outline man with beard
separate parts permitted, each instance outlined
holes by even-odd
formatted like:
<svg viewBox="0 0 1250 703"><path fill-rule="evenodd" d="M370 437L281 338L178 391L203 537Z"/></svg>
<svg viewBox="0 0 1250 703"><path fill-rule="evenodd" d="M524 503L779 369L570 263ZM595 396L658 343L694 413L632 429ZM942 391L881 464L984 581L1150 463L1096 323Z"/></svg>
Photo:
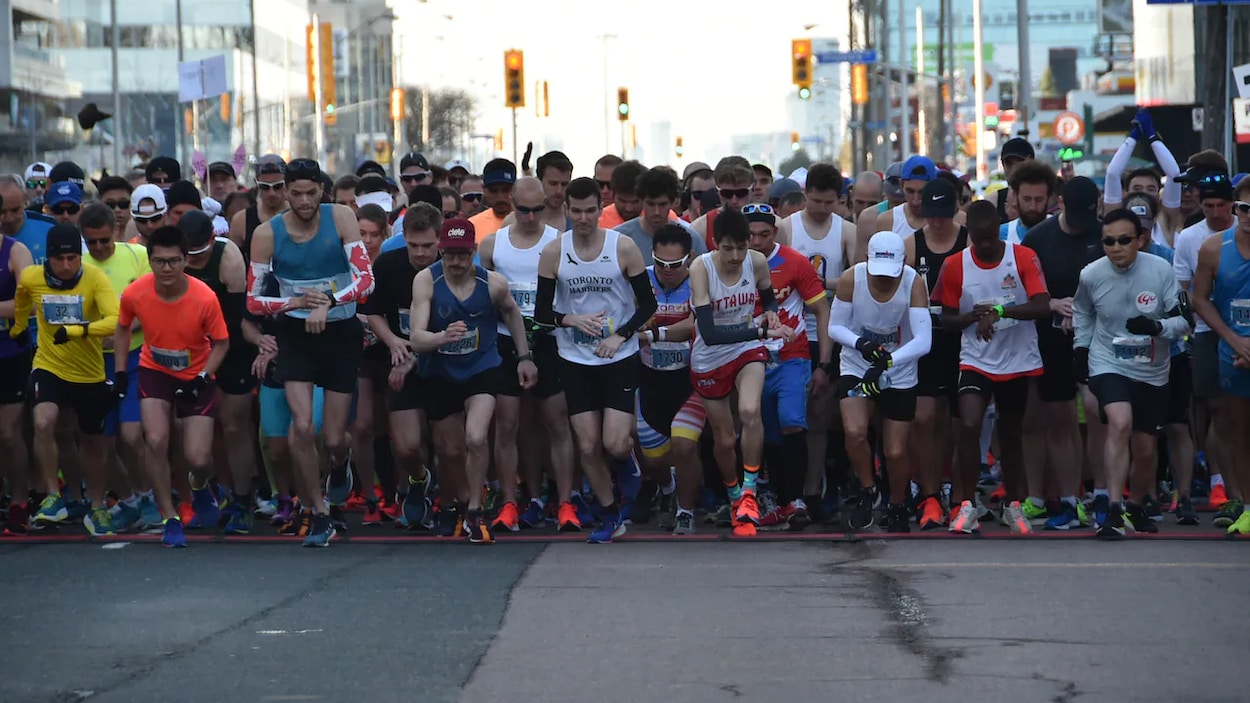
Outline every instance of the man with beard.
<svg viewBox="0 0 1250 703"><path fill-rule="evenodd" d="M1029 160L1016 167L1012 174L1009 184L1015 195L1017 218L1000 225L1000 238L1010 243L1021 243L1030 229L1047 219L1049 206L1057 186L1056 174L1051 166L1043 162Z"/></svg>

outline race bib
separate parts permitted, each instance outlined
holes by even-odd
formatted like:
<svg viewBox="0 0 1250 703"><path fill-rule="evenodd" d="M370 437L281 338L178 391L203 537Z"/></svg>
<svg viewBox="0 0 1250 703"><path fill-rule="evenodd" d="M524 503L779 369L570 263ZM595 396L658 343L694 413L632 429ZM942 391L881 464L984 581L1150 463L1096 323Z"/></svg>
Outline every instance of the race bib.
<svg viewBox="0 0 1250 703"><path fill-rule="evenodd" d="M1118 336L1114 338L1112 344L1114 358L1118 360L1144 364L1150 364L1154 362L1153 347L1153 341L1151 337L1147 336L1131 335L1133 336Z"/></svg>
<svg viewBox="0 0 1250 703"><path fill-rule="evenodd" d="M1233 299L1229 301L1230 321L1233 327L1240 331L1250 330L1250 299Z"/></svg>
<svg viewBox="0 0 1250 703"><path fill-rule="evenodd" d="M333 279L320 279L322 280L301 281L294 285L294 289L297 295L312 292L320 292L328 297L333 297L337 292L337 287Z"/></svg>
<svg viewBox="0 0 1250 703"><path fill-rule="evenodd" d="M398 325L400 333L405 336L410 337L410 308L401 308L397 310L399 320Z"/></svg>
<svg viewBox="0 0 1250 703"><path fill-rule="evenodd" d="M985 305L989 306L1002 305L1006 308L1016 305L1015 296L1009 294L989 299L976 301L976 305ZM1010 328L1016 325L1020 321L1013 319L1001 317L994 324L995 331L1002 331Z"/></svg>
<svg viewBox="0 0 1250 703"><path fill-rule="evenodd" d="M650 349L651 368L661 371L679 370L689 367L690 348L688 344L681 342L658 342L651 342Z"/></svg>
<svg viewBox="0 0 1250 703"><path fill-rule="evenodd" d="M474 352L478 349L479 339L479 333L477 328L471 328L463 338L454 342L450 342L443 345L438 348L438 353L445 355L457 356L470 354Z"/></svg>
<svg viewBox="0 0 1250 703"><path fill-rule="evenodd" d="M536 305L537 283L523 282L509 282L509 289L523 316L532 318L534 314Z"/></svg>
<svg viewBox="0 0 1250 703"><path fill-rule="evenodd" d="M43 315L48 324L82 324L86 323L83 312L83 298L78 295L43 295L41 300Z"/></svg>
<svg viewBox="0 0 1250 703"><path fill-rule="evenodd" d="M159 348L154 346L150 346L151 357L156 364L172 371L182 371L188 369L190 365L190 354L189 350L172 350Z"/></svg>
<svg viewBox="0 0 1250 703"><path fill-rule="evenodd" d="M601 341L614 333L615 329L614 320L608 316L604 321L601 335L596 336L588 335L579 328L576 327L572 328L573 343L581 345L590 345L597 346Z"/></svg>
<svg viewBox="0 0 1250 703"><path fill-rule="evenodd" d="M725 311L727 312L714 313L713 320L715 327L731 331L745 330L751 325L752 321L750 314L743 315L740 311Z"/></svg>
<svg viewBox="0 0 1250 703"><path fill-rule="evenodd" d="M861 333L861 337L883 347L888 351L893 352L898 348L900 339L901 330L899 327L887 328L874 327L865 325Z"/></svg>

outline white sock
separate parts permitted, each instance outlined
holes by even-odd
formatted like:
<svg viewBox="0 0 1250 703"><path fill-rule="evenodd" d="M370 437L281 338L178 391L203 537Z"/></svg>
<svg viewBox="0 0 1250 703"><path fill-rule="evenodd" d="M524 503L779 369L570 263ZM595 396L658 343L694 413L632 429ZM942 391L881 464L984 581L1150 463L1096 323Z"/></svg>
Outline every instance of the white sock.
<svg viewBox="0 0 1250 703"><path fill-rule="evenodd" d="M1094 494L1095 498L1100 496L1109 498L1109 490L1106 488L1094 488Z"/></svg>
<svg viewBox="0 0 1250 703"><path fill-rule="evenodd" d="M1065 496L1061 498L1061 501L1070 505L1074 507L1077 505L1077 499L1075 495L1071 495L1069 496Z"/></svg>
<svg viewBox="0 0 1250 703"><path fill-rule="evenodd" d="M1210 480L1210 484L1212 488L1218 486L1224 486L1224 481L1220 473L1212 473Z"/></svg>

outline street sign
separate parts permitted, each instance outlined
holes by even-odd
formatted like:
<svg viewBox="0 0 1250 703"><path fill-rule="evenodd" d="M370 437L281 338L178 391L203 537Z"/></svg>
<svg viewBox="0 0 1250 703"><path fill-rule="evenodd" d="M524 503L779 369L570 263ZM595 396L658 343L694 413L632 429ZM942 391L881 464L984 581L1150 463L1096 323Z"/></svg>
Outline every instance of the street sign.
<svg viewBox="0 0 1250 703"><path fill-rule="evenodd" d="M864 64L875 64L878 59L876 49L863 49L861 50L839 51L823 52L815 54L817 61L823 64L843 63Z"/></svg>
<svg viewBox="0 0 1250 703"><path fill-rule="evenodd" d="M1250 99L1242 98L1238 98L1233 100L1234 110L1234 131L1236 143L1241 144L1250 144Z"/></svg>
<svg viewBox="0 0 1250 703"><path fill-rule="evenodd" d="M1250 63L1232 67L1234 86L1237 91L1240 98L1245 99L1250 99Z"/></svg>
<svg viewBox="0 0 1250 703"><path fill-rule="evenodd" d="M864 127L866 130L873 131L884 130L886 127L886 121L868 121L864 123Z"/></svg>
<svg viewBox="0 0 1250 703"><path fill-rule="evenodd" d="M1060 143L1066 146L1072 146L1080 142L1085 137L1085 125L1080 116L1072 112L1063 112L1054 119L1053 126L1054 135Z"/></svg>
<svg viewBox="0 0 1250 703"><path fill-rule="evenodd" d="M1191 124L1193 131L1200 132L1203 130L1205 119L1205 111L1203 107L1194 107L1191 111Z"/></svg>

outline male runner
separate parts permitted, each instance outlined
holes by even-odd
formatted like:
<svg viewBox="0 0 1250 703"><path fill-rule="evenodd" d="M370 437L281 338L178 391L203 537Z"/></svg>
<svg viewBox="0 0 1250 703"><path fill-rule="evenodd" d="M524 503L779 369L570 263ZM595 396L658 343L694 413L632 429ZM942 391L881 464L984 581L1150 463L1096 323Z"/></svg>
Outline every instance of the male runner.
<svg viewBox="0 0 1250 703"><path fill-rule="evenodd" d="M611 178L613 197L613 203L604 207L599 223L600 228L611 229L642 214L641 199L636 192L636 184L639 177L646 172L646 167L636 160L621 162L614 170Z"/></svg>
<svg viewBox="0 0 1250 703"><path fill-rule="evenodd" d="M925 156L913 156L905 161L901 168L900 185L906 198L905 202L877 216L876 231L893 231L906 238L925 224L920 213L921 193L925 184L937 178L938 170L932 159Z"/></svg>
<svg viewBox="0 0 1250 703"><path fill-rule="evenodd" d="M149 238L149 261L153 268L129 286L122 295L117 328L113 338L115 350L129 348L132 322L138 321L145 331L138 374L141 412L147 451L145 462L163 520L162 544L168 547L186 547L185 536L171 497L169 450L173 420L181 420L181 445L189 469L193 511L200 527L216 527L220 514L217 498L208 481L213 474L212 444L216 406L213 378L229 351L229 334L216 297L207 285L185 274L188 247L185 235L176 227L162 227ZM115 358L116 394L123 399L128 389L125 358Z"/></svg>
<svg viewBox="0 0 1250 703"><path fill-rule="evenodd" d="M705 213L691 223L692 229L702 237L706 246L709 251L715 248L715 220L722 211L731 209L738 210L749 201L754 175L749 163L746 159L740 156L728 156L721 159L713 172L713 181L721 206L703 210Z"/></svg>
<svg viewBox="0 0 1250 703"><path fill-rule="evenodd" d="M464 529L471 543L490 543L494 540L482 511L483 491L490 459L489 432L498 387L501 361L496 342L499 322L507 326L516 351L518 385L527 390L537 383L537 370L527 344L524 319L503 275L473 264L476 248L474 228L469 220L455 219L443 223L438 247L443 257L414 277L411 316L411 345L417 355L427 403L426 412L432 424L433 442L443 471L461 473L466 477L457 498L467 505Z"/></svg>
<svg viewBox="0 0 1250 703"><path fill-rule="evenodd" d="M1032 228L1049 219L1049 211L1057 186L1056 174L1050 165L1042 161L1028 160L1015 167L1011 177L1010 186L1015 194L1017 217L1000 225L1000 238L1010 243L1020 243Z"/></svg>
<svg viewBox="0 0 1250 703"><path fill-rule="evenodd" d="M914 269L905 264L906 250L902 236L885 230L869 240L867 263L859 263L841 275L829 323L829 335L841 345L841 373L835 394L839 401L846 440L847 452L860 483L860 491L849 522L851 529L864 530L873 524L873 511L879 498L873 471L873 453L868 441L868 430L876 409L882 412L882 445L890 476L889 532L909 532L910 514L905 501L910 495L909 484L911 477L908 462L908 433L916 411L917 361L931 349L931 322L927 288Z"/></svg>
<svg viewBox="0 0 1250 703"><path fill-rule="evenodd" d="M1219 339L1218 358L1220 387L1224 394L1220 411L1214 418L1221 436L1229 445L1224 466L1230 477L1228 502L1217 516L1225 519L1215 524L1228 527L1229 533L1250 534L1250 510L1246 510L1246 487L1250 485L1250 447L1246 444L1250 433L1250 179L1242 179L1234 193L1236 226L1203 242L1199 252L1197 269L1194 275L1194 309L1210 326ZM1203 199L1204 211L1209 201Z"/></svg>
<svg viewBox="0 0 1250 703"><path fill-rule="evenodd" d="M517 176L515 164L506 159L498 158L492 160L485 165L482 176L485 190L485 209L469 218L481 236L492 234L505 224L505 219L513 210L512 193Z"/></svg>
<svg viewBox="0 0 1250 703"><path fill-rule="evenodd" d="M131 220L122 237L127 242L146 246L147 239L156 229L163 225L167 209L164 191L154 184L143 184L134 190L131 200Z"/></svg>
<svg viewBox="0 0 1250 703"><path fill-rule="evenodd" d="M1035 326L1019 322L1049 317L1049 298L1035 253L1019 244L1008 245L998 238L999 216L991 203L981 200L969 206L967 225L971 247L944 262L933 298L943 306L942 328L962 331L957 399L959 418L952 500L951 531L969 533L979 530L979 513L972 503L980 461L980 439L985 411L992 397L996 408L1006 491L1006 518L1013 532L1031 532L1018 501L1026 497L1020 439L1030 377L1043 373Z"/></svg>
<svg viewBox="0 0 1250 703"><path fill-rule="evenodd" d="M538 206L531 203L523 205L516 202L517 198L514 190L514 211L505 218L504 225L509 226L516 224L520 214L537 215L539 222L560 232L567 230L572 226L566 215L564 206L567 187L572 177L573 165L566 155L559 151L551 151L539 157L536 163L536 177L540 182L544 199ZM515 187L520 186L520 180Z"/></svg>
<svg viewBox="0 0 1250 703"><path fill-rule="evenodd" d="M302 505L314 512L313 526L303 544L315 547L327 547L335 535L320 489L318 454L312 420L313 385L325 388L324 439L330 458L327 498L334 503L345 502L353 488L348 463L347 423L363 341L361 325L355 314L356 303L373 289L373 276L354 213L345 206L322 203L321 169L315 160L299 159L288 164L284 176L291 209L256 228L253 238L247 305L252 314L285 314L278 332L278 380L282 380L294 418L291 441ZM263 296L264 279L272 274L279 282L279 296Z"/></svg>
<svg viewBox="0 0 1250 703"><path fill-rule="evenodd" d="M641 203L641 215L624 222L614 229L633 240L643 254L646 265L652 265L653 238L659 230L671 222L672 211L677 207L680 194L680 186L675 173L671 169L662 166L652 168L642 173L636 180L634 192ZM697 256L708 251L703 239L683 222L677 221L678 225L688 229L692 234L692 253Z"/></svg>
<svg viewBox="0 0 1250 703"><path fill-rule="evenodd" d="M591 543L605 543L626 532L612 486L609 459L630 474L630 449L639 366L637 332L658 309L639 249L627 236L597 227L601 206L601 192L593 179L579 178L569 183L566 205L574 227L544 248L540 257L535 318L540 325L561 328L556 332L569 415L576 438L580 462L601 509L602 526L588 537Z"/></svg>
<svg viewBox="0 0 1250 703"><path fill-rule="evenodd" d="M528 395L537 402L550 447L550 460L559 499L557 526L562 532L581 528L575 507L569 501L573 489L574 453L556 339L544 329L535 329L534 318L537 293L539 260L544 248L559 237L559 232L542 220L544 191L544 186L531 176L519 179L514 190L515 222L484 238L478 249L482 267L503 275L525 321L527 344L538 370L538 382L527 395L516 380L519 353L507 325L501 322L498 329L499 353L502 359L500 383L495 409L495 464L501 486L503 504L493 526L516 532L521 522L533 529L545 525L545 505L542 498L541 465L527 465L524 478L530 495L530 502L523 514L517 515L516 490L519 457L518 448L524 399ZM538 173L557 167L544 163L545 156L539 159Z"/></svg>
<svg viewBox="0 0 1250 703"><path fill-rule="evenodd" d="M1146 109L1139 107L1130 133L1107 166L1103 202L1110 208L1119 207L1124 200L1123 196L1126 188L1128 193L1145 192L1160 200L1162 208L1152 224L1151 238L1158 243L1171 246L1175 235L1184 227L1184 217L1180 210L1183 185L1177 178L1182 172L1174 156L1154 129L1152 118ZM1151 168L1141 168L1133 170L1121 181L1124 172L1138 142L1148 139L1151 151L1167 179L1167 184L1163 185L1158 173Z"/></svg>
<svg viewBox="0 0 1250 703"><path fill-rule="evenodd" d="M793 341L796 330L782 324L765 255L749 247L751 232L746 215L735 209L722 209L717 219L715 249L695 260L690 269L691 304L697 323L690 364L695 391L701 396L713 437L715 459L731 503L734 535L754 536L760 516L756 493L764 438L761 409L768 352L762 340L769 338ZM736 389L744 476L739 483L735 425L729 395ZM759 326L755 322L756 303L763 312Z"/></svg>
<svg viewBox="0 0 1250 703"><path fill-rule="evenodd" d="M1152 502L1157 465L1157 438L1163 429L1168 405L1166 397L1170 363L1169 341L1182 337L1190 330L1179 305L1179 287L1167 260L1139 253L1138 240L1146 232L1135 214L1122 208L1108 212L1103 224L1101 242L1106 256L1083 268L1072 305L1075 334L1074 355L1077 378L1087 379L1107 428L1104 457L1108 491L1116 498L1112 501L1106 493L1095 493L1096 531L1101 538L1123 537L1125 512L1135 532L1158 532L1143 506L1147 497ZM1075 517L1075 494L1063 498L1071 523ZM1121 492L1127 490L1139 498L1124 509L1120 501Z"/></svg>
<svg viewBox="0 0 1250 703"><path fill-rule="evenodd" d="M4 470L0 475L8 482L11 498L4 534L18 536L26 534L31 511L29 506L31 479L29 472L27 448L22 429L27 386L31 370L31 350L29 333L10 338L10 330L15 324L15 298L17 283L22 271L33 263L30 251L14 238L6 234L0 234L0 453L4 458ZM0 211L8 212L5 202L0 198ZM24 200L18 199L19 207Z"/></svg>
<svg viewBox="0 0 1250 703"><path fill-rule="evenodd" d="M117 324L118 298L102 270L82 266L82 238L76 226L55 224L48 232L45 251L48 259L41 265L26 266L19 276L14 299L14 321L7 334L16 341L24 338L34 307L38 339L27 393L33 405L34 443L42 489L48 494L31 520L36 525L62 522L69 516L58 482L59 457L55 433L61 405L71 405L77 418L81 467L86 478L90 510L83 522L92 535L114 534L115 530L105 500L104 458L107 447L103 434L104 422L113 401L104 370L101 340L112 334Z"/></svg>
<svg viewBox="0 0 1250 703"><path fill-rule="evenodd" d="M606 154L595 162L592 175L600 190L601 200L601 207L605 208L614 204L614 194L612 188L612 177L617 166L623 162L622 158L614 154Z"/></svg>
<svg viewBox="0 0 1250 703"><path fill-rule="evenodd" d="M26 192L24 180L19 175L9 174L0 176L0 200L3 204L0 208L0 234L13 238L27 249L31 255L34 264L42 264L46 258L45 247L47 233L53 224L50 219L40 214L31 213L26 210Z"/></svg>
<svg viewBox="0 0 1250 703"><path fill-rule="evenodd" d="M255 230L263 223L267 222L289 207L284 176L288 164L279 156L270 154L264 156L257 162L255 179L256 203L233 217L230 226L229 238L234 242L249 263L252 255L252 242Z"/></svg>
<svg viewBox="0 0 1250 703"><path fill-rule="evenodd" d="M1000 159L1003 173L1009 184L1009 188L1005 188L992 195L989 199L995 206L1001 223L1006 223L1013 219L1010 213L1016 209L1016 198L1018 194L1010 186L1011 181L1016 169L1035 159L1035 151L1033 145L1026 139L1022 137L1015 137L1003 143L1000 152Z"/></svg>

